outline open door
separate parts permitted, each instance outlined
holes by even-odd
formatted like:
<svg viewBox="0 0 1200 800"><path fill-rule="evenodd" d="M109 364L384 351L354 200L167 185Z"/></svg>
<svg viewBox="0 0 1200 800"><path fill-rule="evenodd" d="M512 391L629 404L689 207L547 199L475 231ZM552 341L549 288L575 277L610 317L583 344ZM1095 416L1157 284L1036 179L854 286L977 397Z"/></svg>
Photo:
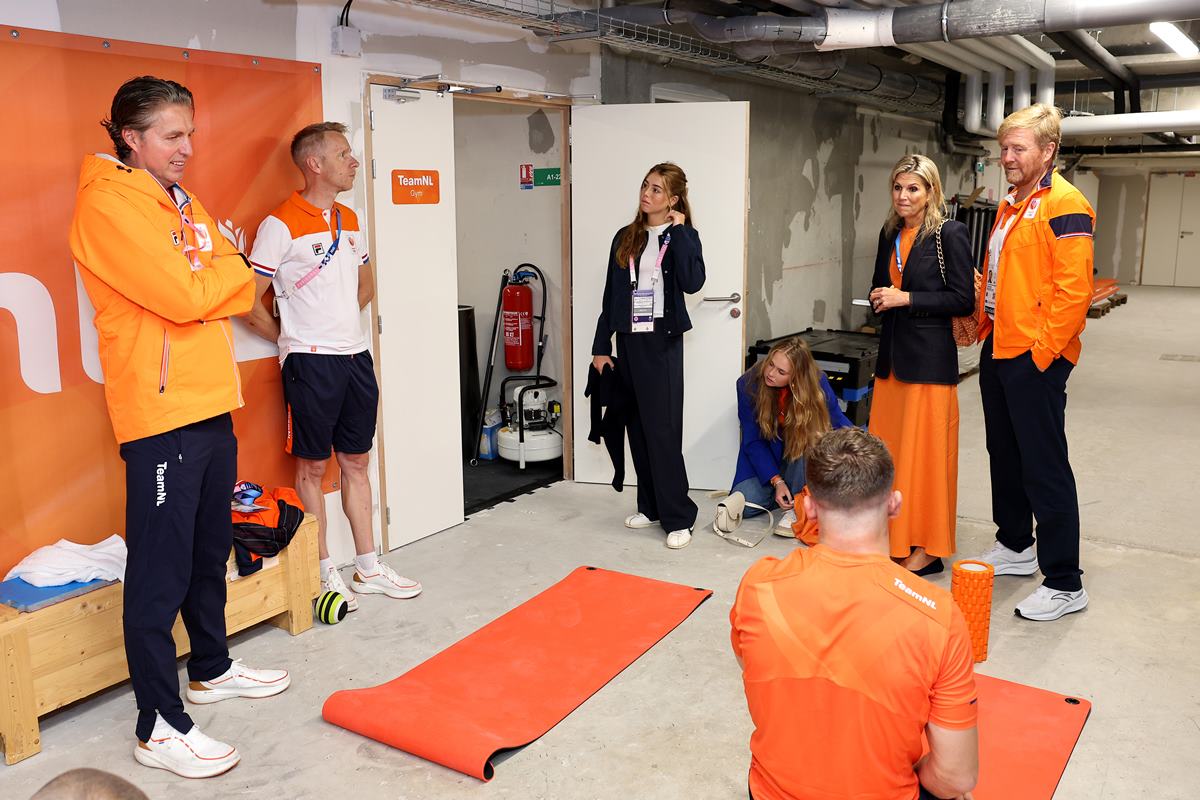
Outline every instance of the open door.
<svg viewBox="0 0 1200 800"><path fill-rule="evenodd" d="M733 477L739 443L735 383L741 373L745 355L743 301L745 295L748 176L749 103L741 102L598 105L572 110L572 266L575 480L583 482L610 483L614 471L605 449L586 440L590 426L590 402L583 396L611 241L616 231L633 220L641 182L650 166L667 160L678 164L688 176L689 199L702 242L706 267L706 285L686 302L694 329L685 335L684 455L691 486L698 489L728 488ZM627 453L627 481L635 480Z"/></svg>
<svg viewBox="0 0 1200 800"><path fill-rule="evenodd" d="M450 95L370 84L370 106L373 116L371 182L378 327L378 369L381 385L380 445L384 470L382 498L390 550L463 522L463 484L459 406L456 228L453 101Z"/></svg>

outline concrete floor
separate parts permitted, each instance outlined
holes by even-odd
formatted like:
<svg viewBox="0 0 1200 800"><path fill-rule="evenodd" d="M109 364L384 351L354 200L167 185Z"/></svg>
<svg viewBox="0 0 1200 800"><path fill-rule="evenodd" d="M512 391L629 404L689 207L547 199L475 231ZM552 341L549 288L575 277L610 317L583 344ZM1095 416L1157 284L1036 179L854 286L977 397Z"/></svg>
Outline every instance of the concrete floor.
<svg viewBox="0 0 1200 800"><path fill-rule="evenodd" d="M619 524L633 500L604 486L557 484L394 553L387 561L425 582L425 594L411 602L365 597L361 610L336 627L319 626L295 639L275 628L250 631L232 640L232 654L252 664L292 668L295 683L283 696L261 701L235 701L190 709L204 731L240 746L244 761L226 776L194 783L136 765L130 755L134 709L130 690L122 686L42 720L43 753L12 767L0 767L0 798L24 798L61 771L80 766L100 766L133 780L153 798L568 798L744 798L750 728L737 669L729 650L727 615L739 577L756 558L787 553L793 543L775 536L749 551L701 532L687 550L669 551L653 531L628 532ZM1092 607L1055 623L1032 623L1013 617L1011 607L1038 584L1034 577L997 580L989 657L980 672L1090 699L1095 707L1059 788L1057 800L1191 799L1200 785L1200 641L1200 550L1195 520L1183 512L1199 490L1200 362L1160 360L1162 354L1200 355L1200 290L1130 289L1130 302L1102 319L1089 321L1082 362L1071 378L1068 425L1084 523L1083 564ZM396 676L561 578L583 563L714 589L715 595L674 632L541 739L500 764L493 782L485 784L324 723L319 716L323 699L337 688L373 685ZM991 543L989 492L977 383L972 377L961 385L960 551L971 555ZM697 492L704 520L711 519L712 501Z"/></svg>

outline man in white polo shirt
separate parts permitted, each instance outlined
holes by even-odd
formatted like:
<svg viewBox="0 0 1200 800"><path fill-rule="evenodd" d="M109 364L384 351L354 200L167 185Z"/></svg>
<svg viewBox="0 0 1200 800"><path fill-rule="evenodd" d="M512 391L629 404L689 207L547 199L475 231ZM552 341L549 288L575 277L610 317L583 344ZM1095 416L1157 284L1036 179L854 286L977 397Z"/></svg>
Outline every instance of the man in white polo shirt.
<svg viewBox="0 0 1200 800"><path fill-rule="evenodd" d="M342 593L351 612L359 607L355 593L381 593L393 598L412 598L421 592L421 584L399 575L377 558L373 542L368 461L375 430L379 391L359 312L374 296L374 283L365 240L353 210L335 201L337 195L352 188L359 163L353 156L342 123L324 122L307 126L296 134L291 145L292 158L304 177L304 189L292 195L260 223L251 256L257 283L256 303L245 319L258 334L278 343L288 420L286 450L296 457L296 490L306 509L317 517L323 589ZM322 481L332 449L342 471L341 504L350 524L357 555L350 591L329 556ZM261 301L268 287L273 287L278 321Z"/></svg>

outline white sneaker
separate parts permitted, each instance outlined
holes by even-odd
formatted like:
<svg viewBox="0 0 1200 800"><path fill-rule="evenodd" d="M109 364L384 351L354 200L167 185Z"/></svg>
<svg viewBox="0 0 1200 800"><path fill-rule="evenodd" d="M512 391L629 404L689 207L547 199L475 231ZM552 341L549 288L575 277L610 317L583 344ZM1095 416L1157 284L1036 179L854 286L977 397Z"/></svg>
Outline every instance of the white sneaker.
<svg viewBox="0 0 1200 800"><path fill-rule="evenodd" d="M1023 618L1036 621L1050 621L1055 620L1067 614L1082 610L1087 607L1089 599L1086 590L1070 591L1052 589L1043 585L1016 606L1015 614Z"/></svg>
<svg viewBox="0 0 1200 800"><path fill-rule="evenodd" d="M239 658L232 661L230 668L223 675L208 681L190 681L186 694L188 701L195 704L208 704L235 697L254 698L263 698L282 693L290 684L290 674L285 670L255 669L244 666Z"/></svg>
<svg viewBox="0 0 1200 800"><path fill-rule="evenodd" d="M355 592L362 593L381 593L395 599L407 599L415 597L421 593L423 586L418 582L399 575L382 561L378 561L375 572L366 576L356 570L352 579L352 584Z"/></svg>
<svg viewBox="0 0 1200 800"><path fill-rule="evenodd" d="M785 511L774 529L774 533L781 536L791 537L795 537L793 526L797 520L795 509Z"/></svg>
<svg viewBox="0 0 1200 800"><path fill-rule="evenodd" d="M134 749L134 759L144 766L168 770L184 778L204 778L216 776L228 771L238 764L240 755L236 748L211 738L200 731L199 726L193 725L187 734L181 734L158 715L150 739L146 742L138 742Z"/></svg>
<svg viewBox="0 0 1200 800"><path fill-rule="evenodd" d="M658 524L657 521L651 519L643 513L638 512L626 518L624 523L627 528L636 529L646 528Z"/></svg>
<svg viewBox="0 0 1200 800"><path fill-rule="evenodd" d="M666 546L671 549L681 549L687 546L691 542L692 534L690 529L682 529L668 533L666 540Z"/></svg>
<svg viewBox="0 0 1200 800"><path fill-rule="evenodd" d="M331 566L326 575L322 581L322 593L327 592L334 592L342 595L346 602L347 611L352 612L358 609L358 602L355 593L348 588L336 567Z"/></svg>
<svg viewBox="0 0 1200 800"><path fill-rule="evenodd" d="M1026 576L1034 574L1038 568L1038 562L1032 546L1018 553L997 542L992 548L975 559L993 565L995 576L1008 575Z"/></svg>

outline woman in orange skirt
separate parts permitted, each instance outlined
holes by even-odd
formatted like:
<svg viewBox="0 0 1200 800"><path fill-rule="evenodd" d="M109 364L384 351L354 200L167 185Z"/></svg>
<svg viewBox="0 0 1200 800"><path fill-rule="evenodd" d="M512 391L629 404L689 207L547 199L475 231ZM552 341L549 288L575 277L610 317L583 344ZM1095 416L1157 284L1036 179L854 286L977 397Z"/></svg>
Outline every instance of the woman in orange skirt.
<svg viewBox="0 0 1200 800"><path fill-rule="evenodd" d="M974 283L970 243L966 226L944 217L944 199L937 166L924 155L903 156L891 172L892 210L881 232L869 301L883 320L869 429L887 444L896 466L895 486L902 494L901 513L890 522L891 557L921 576L943 571L942 559L955 552L958 452L957 349L952 335L951 318L971 313L974 308Z"/></svg>

